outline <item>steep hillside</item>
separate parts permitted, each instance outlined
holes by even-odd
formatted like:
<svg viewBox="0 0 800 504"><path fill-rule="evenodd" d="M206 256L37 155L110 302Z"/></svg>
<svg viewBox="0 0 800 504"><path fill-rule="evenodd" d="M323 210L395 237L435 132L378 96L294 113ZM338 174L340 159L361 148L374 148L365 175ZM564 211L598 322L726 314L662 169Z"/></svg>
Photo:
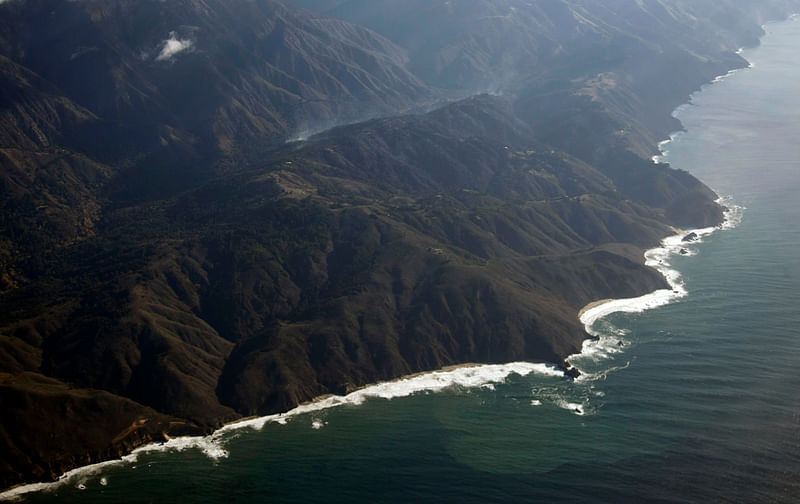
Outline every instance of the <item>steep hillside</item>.
<svg viewBox="0 0 800 504"><path fill-rule="evenodd" d="M692 178L685 187L677 173L665 167L641 167L646 182L656 170L665 193L647 204L636 192L583 161L534 140L528 124L513 115L513 103L483 95L430 113L375 120L335 129L273 154L272 158L236 175L207 181L201 187L153 204L107 210L92 236L43 259L42 275L4 294L2 361L13 376L36 373L83 390L104 390L176 418L200 432L240 416L281 411L320 394L344 392L367 383L462 362L548 361L558 363L579 349L586 335L575 315L580 306L601 297L641 294L666 285L658 274L642 265L641 251L669 232L668 224L707 224L706 218L672 219L661 203L698 189L712 199L713 194ZM64 463L57 456L37 471L57 473ZM34 443L17 450L40 451Z"/></svg>
<svg viewBox="0 0 800 504"><path fill-rule="evenodd" d="M64 95L106 121L132 123L138 128L169 126L227 150L239 142L287 137L308 125L354 119L407 106L423 98L427 90L405 68L405 51L377 35L348 23L300 14L276 1L212 1L96 1L24 0L3 4L3 55L32 70L58 88Z"/></svg>
<svg viewBox="0 0 800 504"><path fill-rule="evenodd" d="M624 0L558 0L538 1L516 0L454 0L442 1L410 0L291 0L294 4L369 27L407 49L410 56L409 67L427 83L465 93L548 93L556 90L574 92L579 88L640 129L630 133L639 153L680 126L668 114L702 84L733 67L746 64L734 52L738 47L755 44L763 32L760 27L765 20L780 18L800 8L796 0L754 2L745 0L658 0L643 2Z"/></svg>
<svg viewBox="0 0 800 504"><path fill-rule="evenodd" d="M53 478L69 468L119 455L141 444L187 433L203 433L242 416L282 411L320 394L341 393L374 381L465 362L547 361L563 366L587 336L576 316L579 307L598 298L638 295L666 285L664 279L643 264L642 251L679 226L713 226L723 218L712 191L690 175L649 161L657 139L674 126L668 111L698 85L742 62L733 50L756 36L761 16L741 2L599 0L398 2L388 0L331 2L332 13L364 24L332 19L275 0L211 0L7 0L0 4L0 422L0 486ZM454 98L487 89L504 95ZM791 1L768 2L778 14Z"/></svg>
<svg viewBox="0 0 800 504"><path fill-rule="evenodd" d="M0 101L0 145L3 167L3 225L0 232L0 263L5 283L14 283L26 276L20 260L91 235L104 205L118 205L160 198L188 189L219 172L237 171L252 156L308 129L424 104L431 93L404 68L405 52L374 33L344 22L301 14L276 2L67 2L55 0L24 0L0 4Z"/></svg>

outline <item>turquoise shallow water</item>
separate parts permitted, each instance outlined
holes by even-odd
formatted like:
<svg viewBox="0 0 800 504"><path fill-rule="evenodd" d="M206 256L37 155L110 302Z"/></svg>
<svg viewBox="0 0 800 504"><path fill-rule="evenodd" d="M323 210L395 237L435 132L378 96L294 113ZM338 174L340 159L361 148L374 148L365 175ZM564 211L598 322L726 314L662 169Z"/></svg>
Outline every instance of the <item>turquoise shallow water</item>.
<svg viewBox="0 0 800 504"><path fill-rule="evenodd" d="M574 384L544 374L515 375L491 387L452 387L444 391L388 400L379 399L295 417L285 425L269 424L260 431L244 429L222 438L229 457L212 460L197 449L139 455L136 461L69 479L66 483L25 497L25 502L415 502L566 502L800 502L800 244L800 46L800 19L770 25L762 46L743 53L755 65L705 88L676 113L687 129L666 146L666 161L691 172L747 210L736 229L718 232L693 247L695 257L672 257L672 265L681 272L690 295L667 306L638 314L614 314L595 327L625 344L606 357L580 364L592 377Z"/></svg>

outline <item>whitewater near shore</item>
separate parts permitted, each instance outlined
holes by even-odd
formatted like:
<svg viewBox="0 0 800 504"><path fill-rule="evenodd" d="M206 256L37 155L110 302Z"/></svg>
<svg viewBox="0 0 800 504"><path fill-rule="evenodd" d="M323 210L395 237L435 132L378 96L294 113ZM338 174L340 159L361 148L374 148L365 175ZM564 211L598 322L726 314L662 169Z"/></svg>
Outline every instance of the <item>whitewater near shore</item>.
<svg viewBox="0 0 800 504"><path fill-rule="evenodd" d="M309 418L313 429L325 427L324 421L314 417L315 413L334 408L360 405L369 400L380 399L388 400L406 397L419 393L436 393L453 387L470 388L492 388L514 374L522 376L536 375L564 381L564 370L552 363L515 362L503 364L484 364L468 363L451 366L432 372L418 373L393 380L366 386L344 396L330 395L322 396L284 413L242 419L229 423L208 436L177 437L164 443L146 445L121 458L75 469L66 473L54 482L22 485L0 493L0 500L13 500L31 492L52 491L63 485L72 485L82 489L88 480L100 478L101 484L105 484L101 474L109 468L121 465L134 465L140 456L155 452L181 452L187 450L199 450L214 461L230 456L225 446L227 439L244 429L261 430L268 424L284 424L302 418ZM566 361L583 372L582 365L590 361L596 363L624 350L625 345L617 334L607 334L593 329L596 322L614 313L637 313L663 306L688 295L679 272L672 267L668 259L677 255L687 256L695 253L693 246L702 243L702 238L720 229L731 229L741 221L742 209L724 200L719 201L728 207L724 224L717 227L691 230L676 230L676 234L664 239L660 246L645 252L646 265L656 269L669 281L670 289L662 289L636 298L599 300L588 304L577 314L592 338L585 340L581 353L570 356ZM580 416L588 413L586 402L576 402L562 398L551 401L557 406ZM578 378L577 382L587 382L603 377L612 369L604 371L603 375L584 374ZM542 400L533 399L531 406L542 406ZM692 241L683 240L691 235Z"/></svg>

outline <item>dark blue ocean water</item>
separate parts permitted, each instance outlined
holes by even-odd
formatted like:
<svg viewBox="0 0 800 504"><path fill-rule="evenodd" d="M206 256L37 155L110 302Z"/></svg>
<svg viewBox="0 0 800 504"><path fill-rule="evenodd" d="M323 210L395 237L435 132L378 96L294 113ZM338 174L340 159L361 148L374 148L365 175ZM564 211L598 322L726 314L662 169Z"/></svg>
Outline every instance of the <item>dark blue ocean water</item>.
<svg viewBox="0 0 800 504"><path fill-rule="evenodd" d="M625 344L595 358L580 361L588 377L574 384L545 374L510 375L504 382L482 387L453 386L437 393L420 393L390 400L378 399L292 417L285 425L270 422L261 431L242 429L220 437L228 456L214 460L198 449L139 454L134 461L75 476L49 490L26 495L26 502L418 502L800 502L800 160L800 19L770 25L761 47L742 53L754 65L705 88L676 113L687 129L666 146L665 160L696 175L745 211L737 228L714 233L693 247L694 257L671 257L671 266L680 271L689 295L667 306L637 314L614 314L595 327Z"/></svg>

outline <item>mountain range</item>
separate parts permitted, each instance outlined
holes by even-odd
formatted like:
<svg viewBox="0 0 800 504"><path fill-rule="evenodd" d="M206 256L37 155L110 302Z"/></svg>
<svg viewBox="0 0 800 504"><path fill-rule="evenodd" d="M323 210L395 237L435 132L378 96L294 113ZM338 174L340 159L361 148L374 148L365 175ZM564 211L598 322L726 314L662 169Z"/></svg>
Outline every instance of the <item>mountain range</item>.
<svg viewBox="0 0 800 504"><path fill-rule="evenodd" d="M786 16L799 6L792 0L610 0L369 0L6 0L0 3L0 456L0 487L54 478L71 468L119 456L141 445L179 435L207 433L231 420L287 410L323 394L342 394L366 384L459 363L533 360L564 367L588 336L576 314L592 300L639 295L668 285L657 272L644 266L642 252L678 228L712 226L723 221L716 194L691 175L651 161L657 142L681 126L669 113L703 83L747 63L735 53L739 47L757 43L764 20Z"/></svg>

